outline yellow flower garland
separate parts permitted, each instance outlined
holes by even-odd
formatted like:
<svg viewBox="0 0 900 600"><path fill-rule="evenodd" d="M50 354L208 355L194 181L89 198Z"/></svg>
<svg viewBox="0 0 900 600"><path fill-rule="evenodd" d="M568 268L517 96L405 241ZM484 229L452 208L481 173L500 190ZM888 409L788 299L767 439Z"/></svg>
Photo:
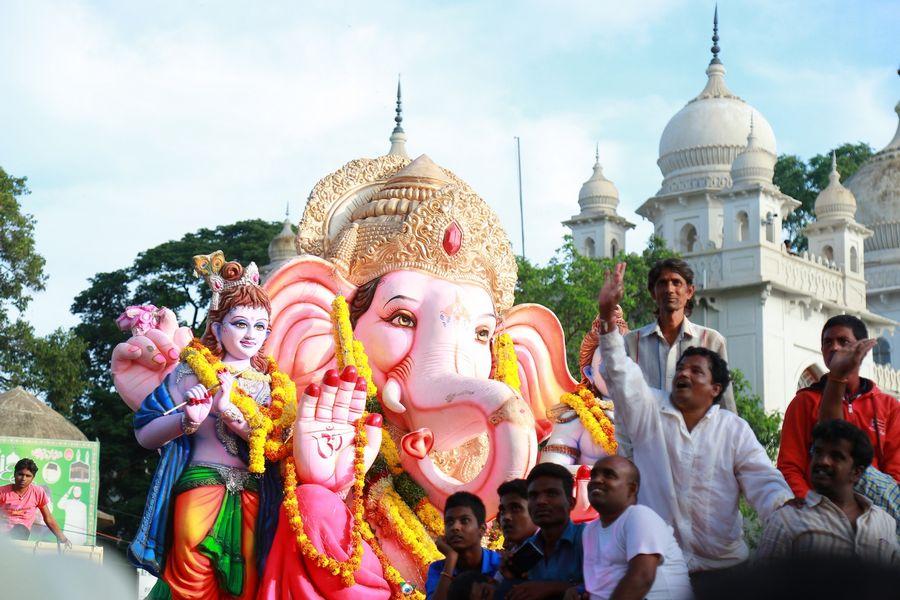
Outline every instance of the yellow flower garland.
<svg viewBox="0 0 900 600"><path fill-rule="evenodd" d="M590 434L593 441L602 447L607 454L614 455L617 449L617 443L614 436L614 425L602 410L593 394L585 387L579 386L574 393L568 393L561 396L561 401L575 411L584 427Z"/></svg>
<svg viewBox="0 0 900 600"><path fill-rule="evenodd" d="M349 558L345 561L339 561L320 552L306 535L296 496L297 479L295 466L292 459L283 460L284 474L284 497L283 504L298 547L304 556L313 561L321 568L341 577L342 583L347 587L355 585L355 573L361 565L363 553L362 534L362 525L365 521L363 500L366 470L364 456L367 440L365 429L366 413L356 421L354 447L355 456L354 465L355 476L352 489L353 499L352 511L355 525L351 531Z"/></svg>
<svg viewBox="0 0 900 600"><path fill-rule="evenodd" d="M265 469L265 457L270 449L272 456L278 455L284 444L278 439L266 440L270 433L275 429L280 434L283 429L292 423L296 412L296 392L294 384L287 375L279 371L276 362L271 357L267 357L267 373L270 377L270 393L272 402L270 407L261 409L254 399L245 392L238 384L239 380L235 379L231 392L231 402L240 410L250 429L248 441L249 451L248 470L252 473L263 473ZM209 390L219 385L218 372L227 369L226 365L196 338L183 349L180 357L193 371L201 384Z"/></svg>
<svg viewBox="0 0 900 600"><path fill-rule="evenodd" d="M518 392L521 391L521 383L518 371L518 362L515 351L513 340L509 334L504 333L497 336L494 346L495 372L494 379L504 382Z"/></svg>

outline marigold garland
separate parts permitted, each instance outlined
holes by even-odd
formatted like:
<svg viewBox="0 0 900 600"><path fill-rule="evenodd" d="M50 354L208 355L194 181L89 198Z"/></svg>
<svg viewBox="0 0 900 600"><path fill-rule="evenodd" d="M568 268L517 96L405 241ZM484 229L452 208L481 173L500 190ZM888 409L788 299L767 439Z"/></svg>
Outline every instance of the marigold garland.
<svg viewBox="0 0 900 600"><path fill-rule="evenodd" d="M575 411L584 427L590 434L593 441L602 447L607 454L614 455L617 449L617 444L614 434L614 425L602 410L597 400L589 389L579 385L575 392L564 394L560 400Z"/></svg>
<svg viewBox="0 0 900 600"><path fill-rule="evenodd" d="M509 334L504 333L497 336L493 349L495 368L494 379L504 382L518 392L521 391L521 383L518 371L518 360L515 351L513 340Z"/></svg>
<svg viewBox="0 0 900 600"><path fill-rule="evenodd" d="M230 401L240 410L250 429L248 440L249 451L248 470L252 473L263 473L265 469L265 459L276 460L288 454L283 450L285 445L281 439L283 431L292 424L296 413L296 392L295 385L287 375L279 371L276 362L271 357L267 357L266 374L270 376L270 389L271 403L269 407L260 407L253 398L238 385L239 379L235 379L231 392ZM218 372L227 369L221 359L213 354L210 349L195 338L183 349L180 357L193 371L201 384L210 389L219 385ZM271 439L267 439L270 434L274 434Z"/></svg>
<svg viewBox="0 0 900 600"><path fill-rule="evenodd" d="M306 535L296 496L297 481L295 464L291 458L283 461L284 475L283 479L284 497L283 504L298 547L303 555L314 562L321 568L341 578L343 584L347 587L355 585L355 573L361 565L363 553L362 532L361 524L366 522L363 501L366 469L364 456L367 440L365 425L367 415L363 414L355 424L354 453L354 469L355 475L352 489L353 499L351 510L355 522L351 532L349 558L345 561L339 561L320 552Z"/></svg>

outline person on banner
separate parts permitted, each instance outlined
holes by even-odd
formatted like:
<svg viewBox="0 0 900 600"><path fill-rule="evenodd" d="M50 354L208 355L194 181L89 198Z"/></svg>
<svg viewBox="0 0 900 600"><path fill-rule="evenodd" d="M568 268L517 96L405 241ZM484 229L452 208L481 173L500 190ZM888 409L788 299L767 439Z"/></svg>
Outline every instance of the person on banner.
<svg viewBox="0 0 900 600"><path fill-rule="evenodd" d="M33 484L33 480L38 471L36 463L28 458L23 458L16 463L14 471L14 483L0 486L0 532L13 539L26 540L30 537L32 527L39 511L46 525L56 537L59 543L71 548L72 544L65 535L49 509L50 498L47 492L41 487Z"/></svg>
<svg viewBox="0 0 900 600"><path fill-rule="evenodd" d="M727 349L724 337L717 330L694 323L689 320L694 304L694 272L685 261L677 258L669 258L655 262L648 274L647 288L656 305L656 321L634 330L624 333L626 353L640 368L648 385L653 388L671 392L680 359L686 349L692 347L703 347L715 352L727 362ZM616 438L618 442L618 455L632 456L632 443L623 421L625 417L616 412ZM737 412L732 387L729 383L722 392L721 407L732 412Z"/></svg>
<svg viewBox="0 0 900 600"><path fill-rule="evenodd" d="M602 375L633 444L633 460L644 478L638 502L651 508L673 528L686 559L695 591L726 575L728 570L741 564L750 556L743 534L739 502L742 495L765 522L775 510L792 500L793 496L782 475L773 465L747 423L733 412L721 410L719 403L729 382L727 363L714 351L701 347L687 347L679 359L671 392L649 387L640 367L626 355L624 340L615 327L614 311L623 296L625 264L621 263L608 275L599 295L601 320L600 352L603 357Z"/></svg>

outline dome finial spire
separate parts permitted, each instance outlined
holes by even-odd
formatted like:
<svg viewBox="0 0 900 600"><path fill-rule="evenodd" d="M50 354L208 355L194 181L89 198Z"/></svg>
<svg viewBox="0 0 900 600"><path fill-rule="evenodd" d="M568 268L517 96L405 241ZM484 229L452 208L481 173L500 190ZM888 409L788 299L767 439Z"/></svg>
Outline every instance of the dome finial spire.
<svg viewBox="0 0 900 600"><path fill-rule="evenodd" d="M289 220L290 216L290 201L287 201L286 204L285 216L286 220Z"/></svg>
<svg viewBox="0 0 900 600"><path fill-rule="evenodd" d="M713 44L711 50L713 57L710 64L721 64L718 54L720 50L718 43L719 39L718 30L717 3L714 10L714 21L713 34L712 38Z"/></svg>
<svg viewBox="0 0 900 600"><path fill-rule="evenodd" d="M597 142L595 148L595 164L599 165L599 142Z"/></svg>
<svg viewBox="0 0 900 600"><path fill-rule="evenodd" d="M398 73L397 94L396 107L395 111L396 115L394 119L396 126L392 133L403 133L402 124L402 104L401 83L400 76Z"/></svg>
<svg viewBox="0 0 900 600"><path fill-rule="evenodd" d="M396 104L394 120L396 124L390 137L391 146L388 155L398 155L408 157L405 147L406 135L401 124L403 119L402 114L402 103L400 73L398 75Z"/></svg>

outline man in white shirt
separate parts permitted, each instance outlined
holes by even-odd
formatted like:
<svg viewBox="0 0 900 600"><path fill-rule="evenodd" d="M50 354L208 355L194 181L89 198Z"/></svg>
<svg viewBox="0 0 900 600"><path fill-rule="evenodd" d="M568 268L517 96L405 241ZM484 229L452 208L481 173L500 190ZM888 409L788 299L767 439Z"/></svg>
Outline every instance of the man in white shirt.
<svg viewBox="0 0 900 600"><path fill-rule="evenodd" d="M686 562L670 528L650 507L636 504L640 485L640 472L629 459L617 455L601 458L592 468L588 494L591 505L599 515L598 519L587 524L583 534L584 564L584 584L591 600L680 600L692 597Z"/></svg>
<svg viewBox="0 0 900 600"><path fill-rule="evenodd" d="M657 261L648 274L647 288L657 305L657 320L625 335L625 346L627 355L639 365L649 386L671 392L677 364L683 353L689 347L703 347L714 351L727 362L726 341L718 331L693 323L688 319L694 304L694 272L684 260L674 258ZM616 431L620 455L631 456L632 443L624 426ZM726 385L720 406L735 413L736 408L731 385Z"/></svg>
<svg viewBox="0 0 900 600"><path fill-rule="evenodd" d="M645 479L638 502L651 508L673 527L694 581L706 579L705 574L738 565L748 557L748 549L743 539L742 520L738 506L741 493L765 522L773 512L794 497L782 475L772 464L747 423L734 413L721 410L718 403L729 380L727 365L715 352L699 347L686 349L679 362L671 393L649 387L639 366L626 356L623 339L616 329L613 317L615 307L624 294L623 280L625 264L618 264L613 274L608 274L600 294L601 334L599 351L603 357L603 377L614 402L617 416L621 413L633 443L633 460Z"/></svg>

